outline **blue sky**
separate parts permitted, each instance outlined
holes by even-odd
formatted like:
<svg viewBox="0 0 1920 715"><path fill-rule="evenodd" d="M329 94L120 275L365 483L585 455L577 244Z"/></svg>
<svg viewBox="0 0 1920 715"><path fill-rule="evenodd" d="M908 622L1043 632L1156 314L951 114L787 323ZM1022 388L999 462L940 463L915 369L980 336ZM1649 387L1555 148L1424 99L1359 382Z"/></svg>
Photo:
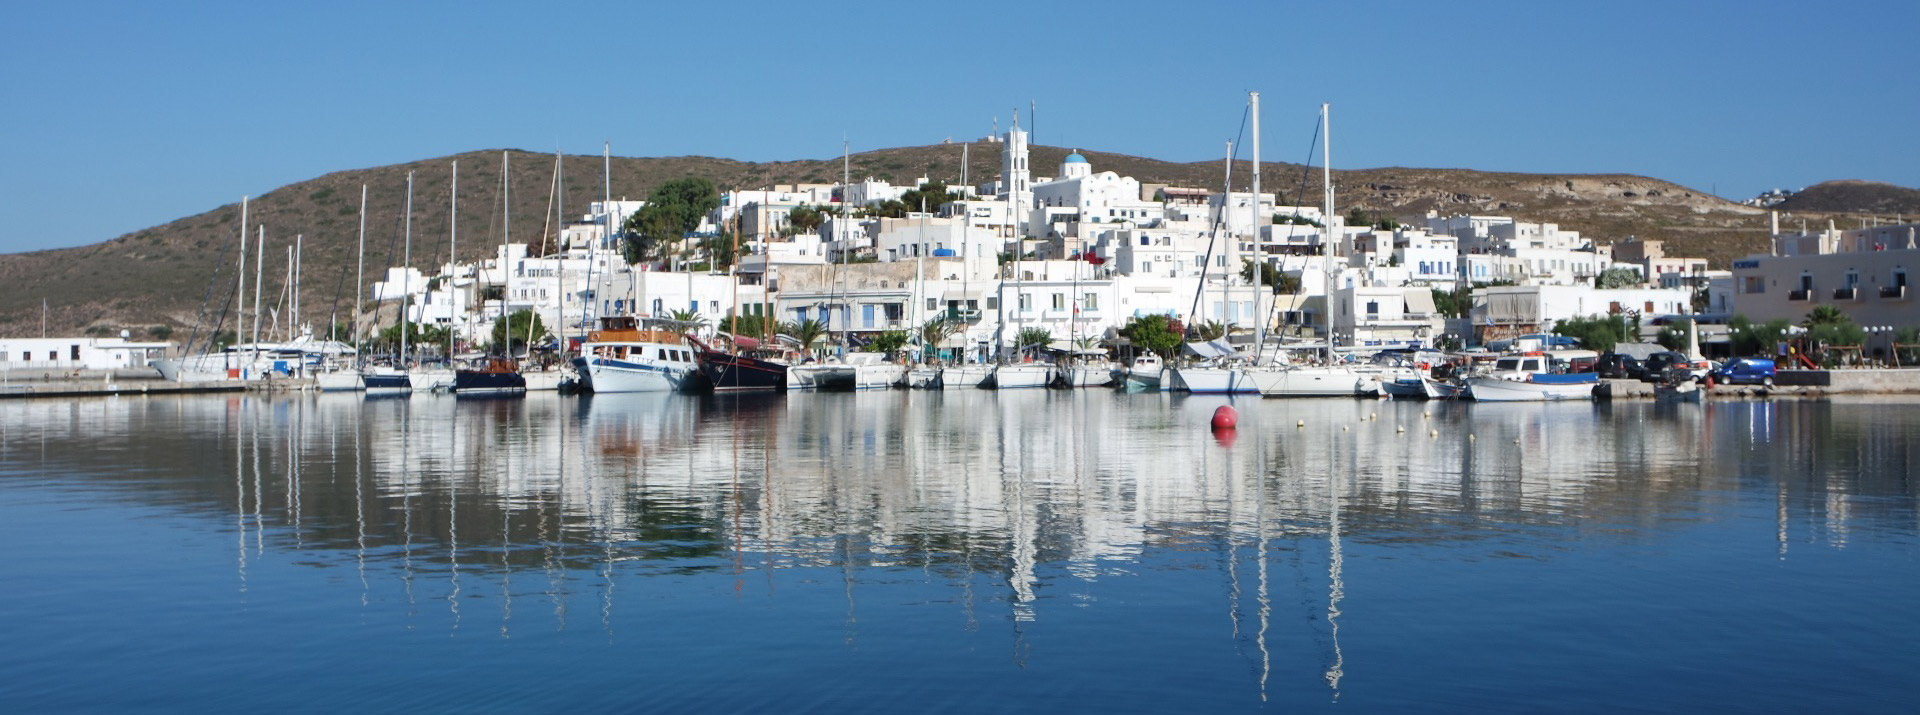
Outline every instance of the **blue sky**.
<svg viewBox="0 0 1920 715"><path fill-rule="evenodd" d="M711 155L752 161L835 157L845 136L855 151L977 138L1032 100L1039 103L1038 141L1180 161L1215 159L1238 128L1247 90L1263 92L1264 159L1299 161L1322 101L1333 104L1335 167L1410 166L1536 172L1628 172L1662 178L1732 198L1848 177L1920 187L1914 30L1920 27L1920 2L1195 2L846 3L202 3L6 2L0 13L0 253L95 243L325 173L497 147L598 154L603 139L621 156Z"/></svg>

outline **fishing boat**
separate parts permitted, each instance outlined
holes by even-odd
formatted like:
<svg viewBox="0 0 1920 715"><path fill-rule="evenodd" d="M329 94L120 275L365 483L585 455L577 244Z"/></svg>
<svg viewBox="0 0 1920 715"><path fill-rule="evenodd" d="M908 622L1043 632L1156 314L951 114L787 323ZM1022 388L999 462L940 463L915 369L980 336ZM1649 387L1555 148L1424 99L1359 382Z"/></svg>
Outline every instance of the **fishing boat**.
<svg viewBox="0 0 1920 715"><path fill-rule="evenodd" d="M1550 353L1537 352L1498 358L1490 373L1466 378L1469 397L1477 401L1525 401L1592 400L1595 387L1599 384L1599 374L1590 372L1578 373L1555 372L1554 358Z"/></svg>
<svg viewBox="0 0 1920 715"><path fill-rule="evenodd" d="M631 316L607 316L601 318L599 329L591 332L581 347L581 355L572 361L584 389L597 393L646 392L668 392L681 390L688 377L699 369L696 352L673 327L672 321L649 319L643 328L641 319Z"/></svg>
<svg viewBox="0 0 1920 715"><path fill-rule="evenodd" d="M1165 383L1163 378L1165 371L1164 364L1157 353L1144 352L1135 357L1132 362L1123 372L1124 387L1129 391L1160 391Z"/></svg>
<svg viewBox="0 0 1920 715"><path fill-rule="evenodd" d="M759 341L744 337L728 337L724 335L712 345L690 336L685 339L695 348L695 354L703 380L683 383L683 390L711 390L717 392L783 391L788 387L788 365L774 358L772 354L755 355L759 347ZM732 343L732 350L724 349L728 342Z"/></svg>

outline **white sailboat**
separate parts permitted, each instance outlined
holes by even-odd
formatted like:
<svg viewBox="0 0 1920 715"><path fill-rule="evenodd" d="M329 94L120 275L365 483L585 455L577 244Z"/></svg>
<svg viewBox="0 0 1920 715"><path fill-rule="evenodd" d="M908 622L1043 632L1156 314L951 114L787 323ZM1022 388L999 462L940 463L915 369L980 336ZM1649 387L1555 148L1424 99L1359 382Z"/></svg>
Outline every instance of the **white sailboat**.
<svg viewBox="0 0 1920 715"><path fill-rule="evenodd" d="M1252 371L1248 373L1264 397L1342 397L1373 396L1379 394L1380 375L1378 370L1338 362L1334 354L1332 341L1331 310L1335 285L1332 257L1339 240L1330 173L1330 138L1329 105L1322 103L1323 156L1323 272L1325 284L1325 307L1322 312L1328 337L1323 365L1296 365Z"/></svg>

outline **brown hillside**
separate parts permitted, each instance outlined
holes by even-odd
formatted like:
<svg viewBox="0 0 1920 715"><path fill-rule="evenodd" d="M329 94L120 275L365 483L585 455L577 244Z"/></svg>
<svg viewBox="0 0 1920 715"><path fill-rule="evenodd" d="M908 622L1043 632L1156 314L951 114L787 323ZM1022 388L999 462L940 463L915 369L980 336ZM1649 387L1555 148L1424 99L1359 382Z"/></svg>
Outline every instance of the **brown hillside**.
<svg viewBox="0 0 1920 715"><path fill-rule="evenodd" d="M1814 212L1848 214L1903 215L1911 216L1920 213L1920 190L1876 182L1846 180L1825 182L1803 189L1774 207L1780 210L1792 212Z"/></svg>
<svg viewBox="0 0 1920 715"><path fill-rule="evenodd" d="M251 201L249 223L267 228L267 306L284 283L285 250L297 234L304 234L303 312L308 321L323 325L328 309L351 301L360 185L368 185L367 272L371 282L386 265L400 265L400 241L406 172L416 172L413 264L430 272L447 257L449 162L460 160L460 254L470 260L490 254L501 239L500 150L334 173L277 189ZM1655 179L1626 175L1542 175L1430 169L1383 168L1335 172L1337 206L1410 220L1430 210L1447 213L1489 213L1557 223L1603 243L1631 236L1668 240L1668 254L1706 256L1719 265L1765 246L1764 213ZM51 309L50 329L58 333L136 331L158 325L190 328L210 292L215 314L232 289L240 207L238 202L90 246L0 256L0 335L38 334L43 297ZM841 177L841 158L755 163L705 157L613 158L611 195L640 200L665 180L686 176L708 177L724 188L754 188L777 183L833 183ZM851 157L852 175L902 183L920 176L951 183L961 180L961 144L864 151ZM529 242L550 231L547 217L554 156L511 150L512 240ZM1175 163L1082 149L1098 171L1112 170L1146 182L1215 189L1222 180L1221 161ZM566 156L565 213L575 217L602 194L602 160L596 156ZM1317 171L1303 183L1299 165L1264 163L1262 189L1314 206L1321 201ZM975 185L998 178L999 144L973 145L966 179ZM1034 146L1035 175L1051 175L1071 148ZM1242 161L1233 174L1237 188L1244 190L1249 167Z"/></svg>

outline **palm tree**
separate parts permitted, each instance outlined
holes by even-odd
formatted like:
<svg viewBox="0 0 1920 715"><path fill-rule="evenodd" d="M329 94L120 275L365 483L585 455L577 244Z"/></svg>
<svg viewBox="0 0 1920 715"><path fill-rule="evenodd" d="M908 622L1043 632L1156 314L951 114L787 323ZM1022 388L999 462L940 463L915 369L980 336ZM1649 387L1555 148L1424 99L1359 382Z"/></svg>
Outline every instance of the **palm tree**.
<svg viewBox="0 0 1920 715"><path fill-rule="evenodd" d="M1818 305L1808 313L1802 325L1806 327L1812 327L1823 324L1829 324L1851 322L1850 318L1839 307L1832 305Z"/></svg>
<svg viewBox="0 0 1920 715"><path fill-rule="evenodd" d="M813 319L806 319L796 322L790 322L781 325L780 332L793 338L800 343L804 351L811 354L815 344L828 335L828 327L820 321Z"/></svg>
<svg viewBox="0 0 1920 715"><path fill-rule="evenodd" d="M684 337L692 333L704 331L708 326L707 318L696 311L689 309L687 310L675 310L670 312L670 319L680 324L673 328L674 332Z"/></svg>
<svg viewBox="0 0 1920 715"><path fill-rule="evenodd" d="M924 350L938 351L943 343L959 331L961 326L943 316L930 319L921 325L917 330Z"/></svg>
<svg viewBox="0 0 1920 715"><path fill-rule="evenodd" d="M1229 326L1219 321L1199 321L1190 326L1188 340L1209 341L1224 337L1228 332Z"/></svg>

